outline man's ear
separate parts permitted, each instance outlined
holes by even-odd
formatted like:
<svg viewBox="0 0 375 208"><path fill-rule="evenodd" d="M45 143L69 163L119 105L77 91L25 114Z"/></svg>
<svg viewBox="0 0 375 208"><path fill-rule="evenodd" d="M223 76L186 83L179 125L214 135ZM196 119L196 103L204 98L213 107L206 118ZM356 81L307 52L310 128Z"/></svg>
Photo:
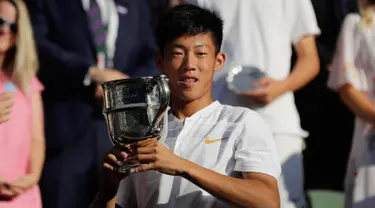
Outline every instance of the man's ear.
<svg viewBox="0 0 375 208"><path fill-rule="evenodd" d="M215 70L213 71L217 71L221 70L224 65L226 58L226 54L224 52L220 52L216 55L216 59Z"/></svg>
<svg viewBox="0 0 375 208"><path fill-rule="evenodd" d="M155 55L155 64L158 69L164 74L164 70L163 59L163 55L158 51Z"/></svg>

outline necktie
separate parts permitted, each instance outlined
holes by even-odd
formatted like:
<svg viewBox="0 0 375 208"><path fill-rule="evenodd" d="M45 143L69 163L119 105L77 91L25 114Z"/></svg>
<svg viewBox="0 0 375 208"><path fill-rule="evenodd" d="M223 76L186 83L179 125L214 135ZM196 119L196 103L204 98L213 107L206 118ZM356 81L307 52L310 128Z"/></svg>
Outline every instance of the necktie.
<svg viewBox="0 0 375 208"><path fill-rule="evenodd" d="M108 63L108 58L106 44L108 25L103 23L99 6L97 2L97 0L90 0L90 4L88 12L88 16L94 40L95 46L96 46L98 63L97 63L99 67L107 67Z"/></svg>

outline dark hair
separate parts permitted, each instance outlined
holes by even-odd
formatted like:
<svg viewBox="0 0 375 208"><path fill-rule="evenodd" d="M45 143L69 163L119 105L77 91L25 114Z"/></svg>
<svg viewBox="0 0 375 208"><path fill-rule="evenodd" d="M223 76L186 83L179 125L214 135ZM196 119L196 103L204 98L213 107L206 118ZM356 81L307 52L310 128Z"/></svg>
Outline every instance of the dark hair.
<svg viewBox="0 0 375 208"><path fill-rule="evenodd" d="M193 36L206 33L211 34L213 42L215 46L216 53L220 52L223 36L223 20L215 13L211 11L189 4L182 4L174 7L168 10L159 18L158 23L156 29L156 39L159 50L163 55L164 48L167 44L183 36Z"/></svg>

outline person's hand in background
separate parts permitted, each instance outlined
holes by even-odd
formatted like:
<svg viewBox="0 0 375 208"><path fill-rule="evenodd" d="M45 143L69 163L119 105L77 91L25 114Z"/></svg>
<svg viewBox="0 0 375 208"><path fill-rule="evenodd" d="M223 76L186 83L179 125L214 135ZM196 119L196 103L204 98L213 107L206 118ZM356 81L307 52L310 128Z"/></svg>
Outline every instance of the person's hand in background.
<svg viewBox="0 0 375 208"><path fill-rule="evenodd" d="M11 182L9 184L13 190L21 190L21 193L23 193L34 187L38 182L38 177L32 174L27 174L29 175L22 176Z"/></svg>
<svg viewBox="0 0 375 208"><path fill-rule="evenodd" d="M100 69L96 67L91 67L89 71L89 75L92 81L93 81L98 84L100 84L104 82L116 80L121 79L129 78L129 76L115 69Z"/></svg>
<svg viewBox="0 0 375 208"><path fill-rule="evenodd" d="M20 188L14 187L7 181L2 177L0 177L0 201L6 201L10 200L19 195L23 193L23 192Z"/></svg>
<svg viewBox="0 0 375 208"><path fill-rule="evenodd" d="M96 84L95 93L95 97L98 101L102 101L103 97L103 89L101 85L100 84Z"/></svg>
<svg viewBox="0 0 375 208"><path fill-rule="evenodd" d="M248 96L250 96L253 100L262 105L268 105L280 96L287 92L286 82L282 80L277 80L267 77L265 77L256 82L255 85L258 89L243 92L242 94Z"/></svg>

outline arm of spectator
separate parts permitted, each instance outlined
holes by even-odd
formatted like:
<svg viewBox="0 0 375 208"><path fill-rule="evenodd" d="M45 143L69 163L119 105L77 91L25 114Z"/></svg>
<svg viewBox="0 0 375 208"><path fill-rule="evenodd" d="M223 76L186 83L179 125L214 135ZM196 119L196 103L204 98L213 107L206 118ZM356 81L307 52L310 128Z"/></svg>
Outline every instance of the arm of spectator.
<svg viewBox="0 0 375 208"><path fill-rule="evenodd" d="M355 115L368 122L372 124L375 124L375 108L365 93L360 91L349 84L345 84L344 86L340 87L338 91L342 100L349 108Z"/></svg>
<svg viewBox="0 0 375 208"><path fill-rule="evenodd" d="M31 138L29 160L28 167L26 175L18 177L16 180L10 183L11 187L15 190L22 190L21 194L32 188L38 183L41 176L42 171L44 163L45 155L45 147L44 124L44 120L43 105L41 96L41 92L44 88L38 80L34 77L32 81L30 98L31 100L31 107L32 117L31 124L32 122L31 131Z"/></svg>
<svg viewBox="0 0 375 208"><path fill-rule="evenodd" d="M87 72L93 63L73 52L65 50L48 38L48 35L50 31L48 20L48 18L45 14L46 5L44 0L35 0L33 1L26 1L29 10L36 42L40 59L40 63L41 69L39 75L40 78L46 86L48 88L54 87L63 89L70 88L80 88L84 87L82 83Z"/></svg>
<svg viewBox="0 0 375 208"><path fill-rule="evenodd" d="M318 75L320 63L318 54L316 46L315 37L311 35L307 35L303 37L293 45L295 46L297 58L296 63L292 70L291 74L285 80L287 88L286 86L287 91L293 92L303 87L316 77Z"/></svg>
<svg viewBox="0 0 375 208"><path fill-rule="evenodd" d="M45 144L44 127L44 123L43 104L40 91L36 91L38 92L33 92L31 100L32 100L32 113L33 117L32 124L32 138L30 155L29 170L29 174L34 175L37 183L40 179L44 163L45 155ZM39 82L40 81L34 81ZM41 84L38 85L41 86Z"/></svg>
<svg viewBox="0 0 375 208"><path fill-rule="evenodd" d="M291 37L296 53L297 58L295 66L293 68L291 73L287 79L286 78L287 91L295 91L303 87L316 77L318 75L319 71L320 62L316 46L315 37L320 34L320 30L317 24L315 13L310 0L297 0L293 2L294 4L294 14L291 14L290 19L292 24L291 33Z"/></svg>
<svg viewBox="0 0 375 208"><path fill-rule="evenodd" d="M328 87L338 92L341 98L344 102L355 115L375 125L375 107L374 107L366 94L368 90L368 86L365 69L355 66L355 61L359 48L356 40L358 36L356 36L360 20L360 16L357 14L351 14L346 17L341 29L339 40L337 46L337 51L332 63L328 81Z"/></svg>

